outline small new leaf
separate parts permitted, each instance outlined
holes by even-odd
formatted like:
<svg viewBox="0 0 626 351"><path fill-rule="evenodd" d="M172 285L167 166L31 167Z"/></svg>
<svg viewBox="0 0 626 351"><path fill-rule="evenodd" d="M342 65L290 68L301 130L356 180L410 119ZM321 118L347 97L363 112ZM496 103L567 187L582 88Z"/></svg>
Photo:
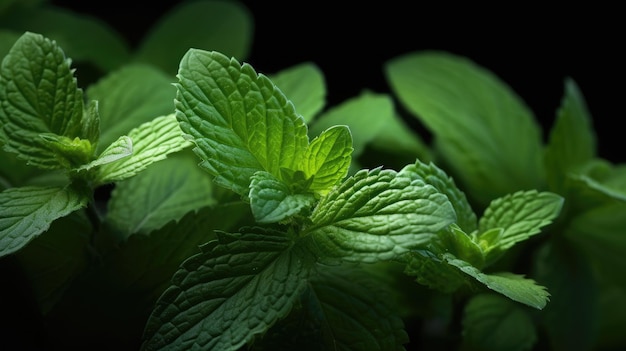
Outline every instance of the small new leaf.
<svg viewBox="0 0 626 351"><path fill-rule="evenodd" d="M129 157L124 157L115 162L106 163L97 169L97 174L95 180L97 184L119 181L133 176L144 169L151 164L166 158L168 154L180 151L187 147L192 146L190 142L184 139L174 114L155 118L153 121L145 123L131 131L127 137L132 141L132 155ZM116 149L113 154L113 157L120 156L125 152L123 143L121 143L122 150Z"/></svg>
<svg viewBox="0 0 626 351"><path fill-rule="evenodd" d="M287 185L274 177L270 173L261 171L254 174L251 179L249 196L250 200L251 209L256 221L260 223L273 223L282 221L298 213L305 208L312 206L315 201L315 196L311 193L293 193Z"/></svg>
<svg viewBox="0 0 626 351"><path fill-rule="evenodd" d="M349 129L345 126L335 126L326 130L313 140L310 144L299 168L303 170L306 176L309 177L315 176L310 189L322 195L324 195L347 175L351 160L352 149L352 137Z"/></svg>
<svg viewBox="0 0 626 351"><path fill-rule="evenodd" d="M16 252L29 243L32 239L46 231L54 220L65 216L85 206L88 198L72 188L26 186L28 187L10 188L0 192L0 212L2 216L0 220L0 257Z"/></svg>

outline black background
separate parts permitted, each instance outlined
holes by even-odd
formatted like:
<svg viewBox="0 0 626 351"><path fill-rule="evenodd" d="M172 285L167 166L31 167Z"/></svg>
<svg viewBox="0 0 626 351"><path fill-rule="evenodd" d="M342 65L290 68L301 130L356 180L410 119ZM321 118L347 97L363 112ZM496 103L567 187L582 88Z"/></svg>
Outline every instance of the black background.
<svg viewBox="0 0 626 351"><path fill-rule="evenodd" d="M545 137L562 98L565 77L572 77L578 84L588 104L598 136L599 155L614 162L626 162L621 142L623 135L625 64L623 49L626 26L619 16L618 8L594 6L587 3L557 7L510 2L480 7L476 4L417 1L342 2L276 1L239 1L249 9L254 19L254 34L252 50L247 60L259 72L270 74L305 61L312 61L320 67L326 78L329 106L358 95L363 88L383 93L390 91L384 79L382 68L384 62L399 55L414 51L432 49L443 50L465 56L495 73L518 93L533 111L544 129ZM126 37L131 45L136 45L153 24L165 13L182 1L136 2L58 0L51 3L101 18Z"/></svg>

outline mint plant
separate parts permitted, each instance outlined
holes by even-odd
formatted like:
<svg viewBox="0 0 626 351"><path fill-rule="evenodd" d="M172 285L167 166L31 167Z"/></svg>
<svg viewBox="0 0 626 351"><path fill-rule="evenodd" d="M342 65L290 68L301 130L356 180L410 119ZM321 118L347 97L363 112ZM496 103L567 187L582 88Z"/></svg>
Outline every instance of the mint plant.
<svg viewBox="0 0 626 351"><path fill-rule="evenodd" d="M157 350L324 349L367 350L442 349L470 350L599 349L612 348L622 341L624 283L622 275L623 167L597 157L591 121L579 88L568 78L556 122L545 143L528 107L494 75L466 59L442 52L420 52L390 61L384 66L392 94L367 91L336 106L326 106L324 75L314 63L306 62L272 74L259 73L245 60L248 45L246 13L235 2L201 1L184 4L158 24L135 53L123 46L119 38L95 22L85 21L53 8L22 7L16 3L1 7L0 44L8 44L0 72L0 263L15 262L19 270L2 274L22 276L37 308L33 330L42 337L40 348L83 348L98 339L100 349ZM220 36L170 35L188 23L233 25ZM404 123L402 114L420 119L434 135L430 145ZM109 46L104 56L81 44L81 34L101 38L99 50ZM102 75L93 80L85 64L97 66ZM201 13L213 16L213 21L192 21ZM154 53L162 46L173 48L163 55ZM21 304L5 299L7 306L22 308Z"/></svg>

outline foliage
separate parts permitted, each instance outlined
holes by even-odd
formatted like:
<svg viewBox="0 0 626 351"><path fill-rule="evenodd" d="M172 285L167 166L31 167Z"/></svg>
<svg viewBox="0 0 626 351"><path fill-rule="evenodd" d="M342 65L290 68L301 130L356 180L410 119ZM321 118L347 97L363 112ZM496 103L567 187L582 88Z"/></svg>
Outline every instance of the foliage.
<svg viewBox="0 0 626 351"><path fill-rule="evenodd" d="M530 111L504 82L466 58L435 51L410 53L383 64L392 91L387 94L367 91L336 106L326 106L324 73L310 61L267 76L245 62L253 26L247 11L235 2L201 1L184 3L156 25L136 51L132 51L104 24L35 3L1 5L0 14L6 21L1 48L7 48L0 70L0 258L15 263L27 285L45 327L42 343L52 348L77 348L101 339L97 348L140 350L242 349L403 350L410 346L467 350L528 350L547 345L556 350L610 348L624 341L618 327L625 319L614 306L625 294L621 255L626 249L623 237L626 192L623 168L596 157L595 138L583 96L575 82L567 78L562 104L546 143ZM201 10L216 20L204 22L208 33L229 24L228 35L189 35L177 43L169 33L187 28ZM404 123L401 107L430 130L434 142L427 143ZM79 85L73 61L97 67L98 78ZM426 331L434 322L444 326L442 335ZM172 48L170 55L154 54L163 45Z"/></svg>

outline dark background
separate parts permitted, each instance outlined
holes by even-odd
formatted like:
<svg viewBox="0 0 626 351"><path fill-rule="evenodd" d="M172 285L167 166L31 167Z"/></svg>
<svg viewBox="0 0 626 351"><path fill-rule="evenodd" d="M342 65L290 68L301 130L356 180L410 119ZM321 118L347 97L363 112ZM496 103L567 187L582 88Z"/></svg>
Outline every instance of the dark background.
<svg viewBox="0 0 626 351"><path fill-rule="evenodd" d="M622 144L624 108L625 56L622 52L626 25L618 17L621 12L616 8L595 6L588 3L570 4L555 8L546 5L518 4L511 2L483 7L443 2L408 1L348 2L311 2L307 1L277 2L249 0L240 2L250 10L256 23L252 51L247 60L259 72L270 74L305 61L312 61L320 67L326 78L329 105L354 97L364 88L379 92L390 92L383 76L382 67L384 62L399 55L419 50L433 49L444 50L465 56L495 73L516 91L533 111L546 132L551 125L562 97L565 77L572 77L578 84L587 102L599 140L599 155L615 162L626 162ZM159 17L181 1L134 2L58 0L52 3L101 18L125 36L135 46Z"/></svg>

